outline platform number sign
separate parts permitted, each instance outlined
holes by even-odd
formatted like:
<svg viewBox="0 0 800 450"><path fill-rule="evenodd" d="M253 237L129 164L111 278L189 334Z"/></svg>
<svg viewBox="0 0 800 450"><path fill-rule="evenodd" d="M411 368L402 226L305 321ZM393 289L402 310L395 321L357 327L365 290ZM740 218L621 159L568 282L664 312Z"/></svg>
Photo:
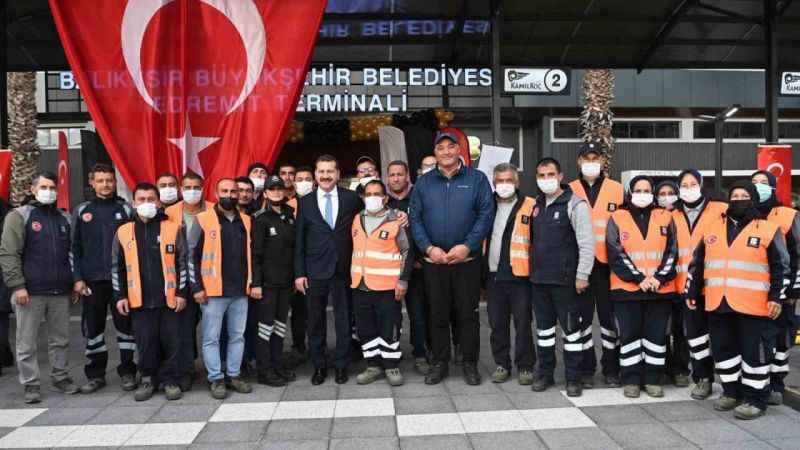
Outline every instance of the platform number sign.
<svg viewBox="0 0 800 450"><path fill-rule="evenodd" d="M558 68L523 68L519 67L511 68L504 68L503 74L504 82L504 93L509 94L560 95L569 95L571 90L570 79L570 70Z"/></svg>

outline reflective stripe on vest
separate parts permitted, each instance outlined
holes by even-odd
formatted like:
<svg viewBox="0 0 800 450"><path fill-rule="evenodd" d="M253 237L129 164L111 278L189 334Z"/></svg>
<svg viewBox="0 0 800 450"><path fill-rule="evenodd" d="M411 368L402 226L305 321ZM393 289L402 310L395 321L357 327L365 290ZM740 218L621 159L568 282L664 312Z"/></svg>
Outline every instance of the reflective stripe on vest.
<svg viewBox="0 0 800 450"><path fill-rule="evenodd" d="M212 207L196 216L198 225L203 229L204 239L201 257L201 275L206 295L210 297L224 295L222 287L222 256L221 227L216 210ZM247 281L245 289L248 296L250 291L252 262L251 255L251 218L245 214L239 214L245 229L247 264Z"/></svg>
<svg viewBox="0 0 800 450"><path fill-rule="evenodd" d="M620 244L638 271L647 276L653 276L661 264L668 239L668 229L672 221L672 214L664 209L656 208L651 211L646 238L642 235L639 228L628 210L621 210L614 212L611 216L619 230ZM640 289L638 283L623 281L611 270L610 285L611 290L623 290L629 292L638 292ZM669 281L661 286L657 293L663 294L676 292L674 281ZM678 261L668 261L667 264L674 264Z"/></svg>
<svg viewBox="0 0 800 450"><path fill-rule="evenodd" d="M143 303L142 294L140 268L138 257L138 247L135 235L134 222L129 222L120 226L117 231L117 238L123 249L125 259L129 306L133 309L141 307ZM177 276L175 264L175 258L177 250L176 245L177 235L180 229L178 225L168 220L161 220L160 225L160 249L162 270L165 284L164 289L167 305L174 310L176 306L175 298L177 286Z"/></svg>
<svg viewBox="0 0 800 450"><path fill-rule="evenodd" d="M530 274L530 245L532 214L535 204L535 199L529 197L525 197L522 204L516 214L513 231L510 241L510 250L509 257L513 275L520 277L528 277Z"/></svg>
<svg viewBox="0 0 800 450"><path fill-rule="evenodd" d="M607 222L613 212L617 210L624 200L624 189L621 184L608 178L604 178L594 206L592 208L592 221L596 245L595 252L595 256L597 260L603 263L608 262L605 240ZM588 202L588 196L581 182L578 178L569 183L570 187L575 194Z"/></svg>
<svg viewBox="0 0 800 450"><path fill-rule="evenodd" d="M721 218L707 225L704 234L705 251L704 272L705 305L707 311L714 311L720 306L723 296L732 309L743 314L766 317L768 296L770 288L770 273L767 249L779 228L776 224L763 220L754 220L741 230L729 248L728 244L726 219Z"/></svg>
<svg viewBox="0 0 800 450"><path fill-rule="evenodd" d="M718 220L727 209L727 204L716 201L709 201L699 217L693 230L690 230L687 218L682 210L676 210L672 212L673 218L675 224L678 249L678 265L676 268L678 273L675 280L677 292L682 293L684 292L688 275L688 267L690 263L695 249L701 238L703 231L707 224Z"/></svg>
<svg viewBox="0 0 800 450"><path fill-rule="evenodd" d="M354 219L351 227L353 243L353 249L351 270L352 288L357 288L363 282L370 290L379 291L394 290L402 272L402 255L397 244L397 238L400 228L399 221L393 220L383 223L368 236L362 225L362 215L358 214Z"/></svg>

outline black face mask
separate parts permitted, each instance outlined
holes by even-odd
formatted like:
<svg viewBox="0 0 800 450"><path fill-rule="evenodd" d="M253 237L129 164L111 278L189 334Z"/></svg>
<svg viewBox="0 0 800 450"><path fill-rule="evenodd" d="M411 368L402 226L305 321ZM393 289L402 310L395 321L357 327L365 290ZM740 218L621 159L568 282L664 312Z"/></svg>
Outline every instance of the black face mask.
<svg viewBox="0 0 800 450"><path fill-rule="evenodd" d="M729 216L736 220L741 220L749 218L753 215L754 211L754 204L752 200L733 200L729 202L729 206L727 212Z"/></svg>
<svg viewBox="0 0 800 450"><path fill-rule="evenodd" d="M229 211L233 210L238 202L237 200L230 197L223 197L219 199L218 205L224 210Z"/></svg>

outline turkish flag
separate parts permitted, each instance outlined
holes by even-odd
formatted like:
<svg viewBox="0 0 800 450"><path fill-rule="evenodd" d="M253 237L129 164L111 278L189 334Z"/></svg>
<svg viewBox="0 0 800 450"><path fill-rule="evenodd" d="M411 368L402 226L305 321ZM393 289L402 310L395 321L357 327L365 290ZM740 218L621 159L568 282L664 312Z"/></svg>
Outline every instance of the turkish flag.
<svg viewBox="0 0 800 450"><path fill-rule="evenodd" d="M0 196L6 200L9 200L10 194L10 185L12 162L12 156L13 154L11 150L0 150Z"/></svg>
<svg viewBox="0 0 800 450"><path fill-rule="evenodd" d="M57 207L68 212L70 208L70 173L69 168L68 145L66 132L59 132L58 157L58 167L57 180L58 178L57 190L58 194L57 199Z"/></svg>
<svg viewBox="0 0 800 450"><path fill-rule="evenodd" d="M190 169L204 176L211 187L220 178L244 174L248 165L257 161L270 165L276 160L302 89L326 2L320 0L50 0L50 6L68 59L96 127L115 164L129 186L141 181L153 181L157 174L168 171L180 175Z"/></svg>
<svg viewBox="0 0 800 450"><path fill-rule="evenodd" d="M767 171L773 174L777 180L776 196L781 204L787 206L791 205L792 150L790 145L777 145L768 144L764 145L758 145L757 156L758 169Z"/></svg>

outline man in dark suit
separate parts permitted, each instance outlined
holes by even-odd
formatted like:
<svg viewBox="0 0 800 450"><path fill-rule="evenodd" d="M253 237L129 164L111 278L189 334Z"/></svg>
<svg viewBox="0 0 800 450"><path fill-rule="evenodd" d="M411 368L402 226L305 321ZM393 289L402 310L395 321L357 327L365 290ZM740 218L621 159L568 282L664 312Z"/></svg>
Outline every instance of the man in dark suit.
<svg viewBox="0 0 800 450"><path fill-rule="evenodd" d="M327 375L324 351L322 345L327 328L326 309L329 295L333 303L336 335L336 343L334 359L336 372L335 382L339 384L347 383L348 378L347 369L350 347L351 330L349 302L350 290L350 269L352 254L351 226L354 218L362 208L362 202L354 192L337 186L340 175L338 163L332 155L321 155L315 163L315 178L318 186L316 190L300 199L296 224L295 269L295 283L297 290L307 295L309 308L309 319L308 323L310 352L315 371L311 381L315 386L323 383Z"/></svg>

